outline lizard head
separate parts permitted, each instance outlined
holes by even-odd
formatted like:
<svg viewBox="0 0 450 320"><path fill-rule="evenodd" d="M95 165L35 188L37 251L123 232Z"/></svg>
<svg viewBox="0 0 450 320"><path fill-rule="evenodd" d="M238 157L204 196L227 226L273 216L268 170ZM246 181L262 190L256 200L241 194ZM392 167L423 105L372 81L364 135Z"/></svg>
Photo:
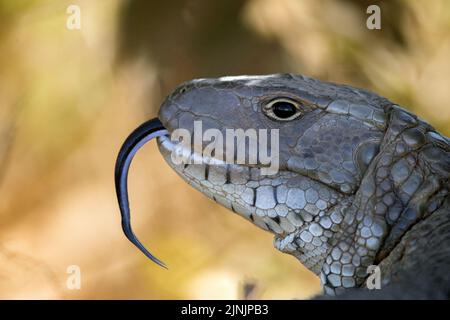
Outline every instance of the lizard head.
<svg viewBox="0 0 450 320"><path fill-rule="evenodd" d="M386 99L362 89L322 82L306 77L288 74L263 76L245 76L193 80L180 85L162 104L158 119L149 120L134 130L124 142L119 152L115 169L115 182L124 233L147 257L161 266L166 266L141 244L131 229L127 184L127 175L133 157L142 145L154 138L158 138L158 145L165 160L183 179L209 197L260 227L275 234L275 247L298 258L309 269L319 275L326 294L342 293L347 288L362 286L375 262L383 272L383 285L389 285L391 280L407 282L416 282L415 274L419 268L427 274L421 281L426 284L435 273L434 264L442 251L436 243L441 243L446 231L439 231L433 245L429 245L430 232L436 228L445 228L448 217L448 183L450 168L450 140L440 134L431 126ZM433 257L429 259L415 259L416 255Z"/></svg>
<svg viewBox="0 0 450 320"><path fill-rule="evenodd" d="M183 143L174 142L169 136L158 137L158 143L161 153L170 166L191 185L215 201L247 219L256 225L275 234L275 247L296 257L313 272L319 274L346 227L352 221L346 221L344 208L354 197L371 162L378 153L386 125L385 106L389 101L370 92L350 87L321 82L310 78L288 74L278 75L226 77L215 79L200 79L187 82L181 85L170 94L160 108L159 119L170 134L180 129L189 134ZM231 129L249 132L246 142L237 142L232 146L235 153L244 147L247 163L234 163L222 160L224 153L216 152L208 157L203 152L211 142L217 142L220 133L226 141L227 131ZM261 163L259 151L255 162L250 163L250 140L263 136L257 134L260 129L267 129L263 133L277 132L276 139L271 140L268 152L276 159L277 171L264 174L267 163ZM345 242L339 253L341 263L338 274L341 287L355 287L354 277L364 253L358 254ZM195 139L196 122L201 124L202 134L209 129L215 130L214 138ZM173 155L179 145L177 152L187 153L189 161L175 163ZM377 239L369 236L364 241L364 246L377 246ZM373 223L371 233L378 234L384 230ZM193 163L193 159L202 159L202 163ZM249 134L256 129L257 135Z"/></svg>

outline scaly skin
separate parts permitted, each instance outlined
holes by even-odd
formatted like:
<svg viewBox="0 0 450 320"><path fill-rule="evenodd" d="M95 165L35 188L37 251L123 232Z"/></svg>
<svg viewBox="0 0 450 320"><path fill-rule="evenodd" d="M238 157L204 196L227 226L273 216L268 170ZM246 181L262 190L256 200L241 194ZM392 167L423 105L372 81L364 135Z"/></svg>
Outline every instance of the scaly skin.
<svg viewBox="0 0 450 320"><path fill-rule="evenodd" d="M201 192L262 228L275 234L274 244L277 249L295 256L307 267L319 276L326 295L340 294L344 297L425 298L449 298L450 237L449 192L450 152L449 139L439 134L428 124L388 100L368 91L347 86L328 83L298 75L278 74L280 75L231 77L195 80L182 84L167 98L160 109L159 118L169 132L181 127L192 132L194 120L203 120L203 129L216 128L225 133L225 129L279 129L280 141L280 171L276 175L262 176L258 165L249 166L232 164L212 165L201 164L177 165L172 162L170 155L173 145L167 137L158 137L159 148L166 161L186 181ZM290 121L276 121L262 113L262 107L271 99L284 97L296 101L300 106L302 115ZM350 288L365 287L368 265L379 265L381 269L382 290L353 292Z"/></svg>

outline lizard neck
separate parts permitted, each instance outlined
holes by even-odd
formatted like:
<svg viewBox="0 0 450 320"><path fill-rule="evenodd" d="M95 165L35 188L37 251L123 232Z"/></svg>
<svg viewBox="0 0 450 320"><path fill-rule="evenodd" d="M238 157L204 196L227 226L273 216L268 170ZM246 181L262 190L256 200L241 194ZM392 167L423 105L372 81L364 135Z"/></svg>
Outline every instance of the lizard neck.
<svg viewBox="0 0 450 320"><path fill-rule="evenodd" d="M407 279L418 285L414 278L414 272L421 271L423 275L420 281L435 278L434 266L449 266L448 262L439 264L437 260L450 261L449 246L449 169L449 147L445 137L440 136L427 124L418 120L402 109L393 106L390 111L390 123L386 131L380 151L369 167L351 204L337 209L344 214L345 219L322 268L321 278L326 294L342 293L344 288L350 288L352 283L357 287L364 287L369 265L379 265L381 272L381 282L383 286L396 286ZM352 265L345 264L342 258L345 252L352 256Z"/></svg>

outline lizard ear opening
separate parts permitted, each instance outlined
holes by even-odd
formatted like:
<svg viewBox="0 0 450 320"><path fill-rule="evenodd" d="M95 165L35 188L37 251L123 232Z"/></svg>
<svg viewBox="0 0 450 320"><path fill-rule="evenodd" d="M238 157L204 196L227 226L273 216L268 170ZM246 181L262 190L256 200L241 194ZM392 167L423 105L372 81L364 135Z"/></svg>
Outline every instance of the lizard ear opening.
<svg viewBox="0 0 450 320"><path fill-rule="evenodd" d="M168 132L157 117L144 123L132 132L124 142L120 150L116 161L115 170L115 187L122 219L122 229L128 239L137 247L150 259L157 264L165 268L167 268L165 264L148 251L136 237L131 227L129 201L127 184L129 168L132 160L137 151L147 142L154 138L168 134Z"/></svg>
<svg viewBox="0 0 450 320"><path fill-rule="evenodd" d="M361 178L365 173L367 169L372 161L380 151L380 140L370 140L358 146L354 154L354 161L359 171Z"/></svg>

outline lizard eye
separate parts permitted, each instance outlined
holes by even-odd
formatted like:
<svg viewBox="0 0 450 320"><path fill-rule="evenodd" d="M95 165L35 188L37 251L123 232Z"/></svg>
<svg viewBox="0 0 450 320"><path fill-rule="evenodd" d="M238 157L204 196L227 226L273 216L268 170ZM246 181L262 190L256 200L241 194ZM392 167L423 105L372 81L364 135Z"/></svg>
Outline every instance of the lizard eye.
<svg viewBox="0 0 450 320"><path fill-rule="evenodd" d="M263 111L269 118L280 121L289 121L294 119L301 115L301 112L299 108L299 104L287 98L283 98L279 99L272 100L263 107Z"/></svg>

